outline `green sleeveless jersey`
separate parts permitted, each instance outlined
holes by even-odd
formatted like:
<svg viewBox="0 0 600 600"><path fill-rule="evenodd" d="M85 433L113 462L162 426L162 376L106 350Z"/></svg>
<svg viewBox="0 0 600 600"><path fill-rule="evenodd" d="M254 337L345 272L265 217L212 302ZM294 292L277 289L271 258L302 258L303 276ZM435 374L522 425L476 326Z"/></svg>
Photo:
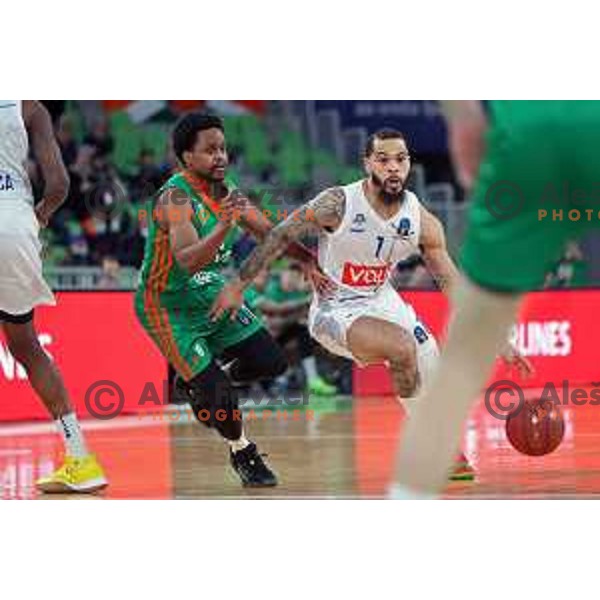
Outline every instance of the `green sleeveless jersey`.
<svg viewBox="0 0 600 600"><path fill-rule="evenodd" d="M486 153L480 166L469 209L468 225L460 260L462 269L471 280L482 287L499 292L519 293L542 288L545 283L548 270L560 260L568 241L575 240L599 225L597 194L600 169L600 101L491 101L490 106L490 125L486 134Z"/></svg>
<svg viewBox="0 0 600 600"><path fill-rule="evenodd" d="M168 231L159 224L158 218L161 207L156 198L147 209L149 228L139 285L135 298L135 309L138 319L161 353L185 380L189 381L208 366L214 358L221 355L228 348L253 335L263 327L262 322L246 305L242 306L236 318L232 321L227 314L214 322L210 317L210 309L225 284L225 277L221 271L231 263L232 245L238 232L234 226L224 240L214 260L195 273L191 274L179 266L171 249ZM218 222L219 205L209 196L207 183L185 172L172 176L158 194L170 188L180 188L189 197L193 208L192 223L201 238L210 234ZM226 181L228 188L232 189L232 181Z"/></svg>
<svg viewBox="0 0 600 600"><path fill-rule="evenodd" d="M147 208L148 232L140 275L140 290L150 290L168 296L178 294L192 288L196 291L204 286L220 289L225 281L221 271L230 265L233 243L238 233L237 227L233 227L224 240L214 260L199 271L193 274L180 267L174 258L169 241L169 234L160 224L158 219L162 207L156 199L168 188L180 188L190 199L193 208L192 223L201 238L209 236L218 223L218 205L209 195L208 186L205 182L187 173L177 173L171 177L159 191ZM225 183L230 190L234 187L233 183L226 179Z"/></svg>

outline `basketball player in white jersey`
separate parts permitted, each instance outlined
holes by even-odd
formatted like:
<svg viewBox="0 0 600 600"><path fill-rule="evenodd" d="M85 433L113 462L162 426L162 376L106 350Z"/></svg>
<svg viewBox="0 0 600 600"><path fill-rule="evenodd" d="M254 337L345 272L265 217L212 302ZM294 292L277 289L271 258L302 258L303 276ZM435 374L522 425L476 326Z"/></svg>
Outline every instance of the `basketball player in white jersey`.
<svg viewBox="0 0 600 600"><path fill-rule="evenodd" d="M242 291L260 271L279 256L289 243L309 233L318 233L319 266L334 283L337 289L331 297L315 296L309 313L309 327L314 338L328 350L362 364L386 363L390 369L396 392L404 401L405 407L410 414L410 402L423 382L429 376L437 361L438 347L433 335L391 285L390 276L396 264L416 252L420 252L428 269L444 292L448 294L457 280L458 272L447 250L444 232L439 220L425 209L415 194L405 188L410 170L410 155L403 135L397 130L381 130L369 138L365 152L364 162L367 178L346 186L326 190L294 215L273 229L262 245L258 246L241 267L239 276L223 290L214 307L214 316L218 319L227 309L234 315L242 300ZM461 454L450 477L456 480L473 478L473 471ZM511 352L508 358L525 371L530 367L522 358Z"/></svg>
<svg viewBox="0 0 600 600"><path fill-rule="evenodd" d="M40 346L34 325L34 309L40 305L51 305L55 303L52 293L42 276L41 247L38 235L67 196L69 181L54 135L50 117L43 105L36 101L0 100L0 325L3 329L9 349L15 359L25 367L31 385L55 420L64 441L66 453L64 464L53 474L37 482L38 489L45 492L91 492L105 487L107 482L100 465L89 452L60 374L56 366ZM42 199L35 207L31 186L26 169L30 142L45 185Z"/></svg>

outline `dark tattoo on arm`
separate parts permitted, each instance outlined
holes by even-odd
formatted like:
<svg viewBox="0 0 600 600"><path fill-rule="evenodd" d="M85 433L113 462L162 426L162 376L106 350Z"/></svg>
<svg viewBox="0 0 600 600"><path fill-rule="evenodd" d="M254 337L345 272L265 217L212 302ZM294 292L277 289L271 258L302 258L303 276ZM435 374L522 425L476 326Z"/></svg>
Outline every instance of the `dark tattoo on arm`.
<svg viewBox="0 0 600 600"><path fill-rule="evenodd" d="M331 230L337 228L342 221L345 211L346 198L344 190L338 186L324 191L315 198L309 205L314 212L314 220L322 229Z"/></svg>
<svg viewBox="0 0 600 600"><path fill-rule="evenodd" d="M449 291L452 282L452 278L438 274L432 273L433 278L441 291L445 292Z"/></svg>
<svg viewBox="0 0 600 600"><path fill-rule="evenodd" d="M293 214L269 232L262 244L253 251L240 268L239 278L244 285L248 285L259 273L282 254L289 245L306 235L337 228L343 217L345 208L345 194L341 188L332 188L325 191Z"/></svg>

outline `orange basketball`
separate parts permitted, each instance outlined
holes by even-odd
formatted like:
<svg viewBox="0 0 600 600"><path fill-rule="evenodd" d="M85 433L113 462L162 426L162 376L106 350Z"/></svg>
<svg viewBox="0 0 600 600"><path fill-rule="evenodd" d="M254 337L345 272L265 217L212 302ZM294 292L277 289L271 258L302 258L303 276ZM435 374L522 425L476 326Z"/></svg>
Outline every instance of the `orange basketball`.
<svg viewBox="0 0 600 600"><path fill-rule="evenodd" d="M565 425L560 406L549 400L526 400L521 409L510 415L506 422L506 432L508 440L517 451L530 456L542 456L552 452L561 444L565 430Z"/></svg>

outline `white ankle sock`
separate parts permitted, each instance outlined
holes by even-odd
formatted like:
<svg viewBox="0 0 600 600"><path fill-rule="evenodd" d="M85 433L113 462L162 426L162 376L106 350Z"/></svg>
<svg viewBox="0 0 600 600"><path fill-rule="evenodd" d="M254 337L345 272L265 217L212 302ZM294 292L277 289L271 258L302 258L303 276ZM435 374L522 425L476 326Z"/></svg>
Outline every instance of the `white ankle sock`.
<svg viewBox="0 0 600 600"><path fill-rule="evenodd" d="M426 492L421 492L399 484L395 484L388 490L388 499L395 500L432 500L438 498L434 495Z"/></svg>
<svg viewBox="0 0 600 600"><path fill-rule="evenodd" d="M249 440L242 434L242 435L239 439L234 441L228 440L229 445L231 449L234 453L244 449L250 444Z"/></svg>
<svg viewBox="0 0 600 600"><path fill-rule="evenodd" d="M55 422L60 434L62 435L67 455L78 458L82 458L88 454L88 450L77 418L74 413L69 413L58 418Z"/></svg>
<svg viewBox="0 0 600 600"><path fill-rule="evenodd" d="M303 368L305 372L306 376L309 380L319 377L316 364L316 360L314 356L310 356L303 359L302 362Z"/></svg>

